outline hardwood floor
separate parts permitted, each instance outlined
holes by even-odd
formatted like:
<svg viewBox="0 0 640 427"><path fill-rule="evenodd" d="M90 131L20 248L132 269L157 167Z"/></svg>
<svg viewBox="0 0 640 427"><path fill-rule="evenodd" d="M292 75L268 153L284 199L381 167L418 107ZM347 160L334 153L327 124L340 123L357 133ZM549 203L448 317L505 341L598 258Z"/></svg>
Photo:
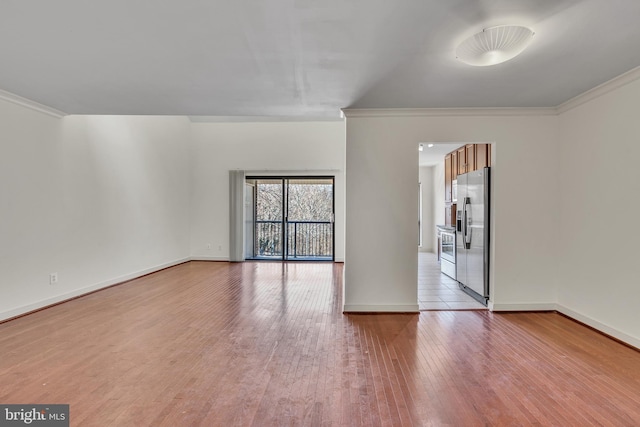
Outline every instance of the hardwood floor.
<svg viewBox="0 0 640 427"><path fill-rule="evenodd" d="M342 315L342 266L338 264L224 263L190 262L123 284L0 325L0 403L70 403L71 425L94 426L423 426L551 426L640 426L640 353L555 313L496 314L486 311L430 311L417 314L379 315Z"/></svg>

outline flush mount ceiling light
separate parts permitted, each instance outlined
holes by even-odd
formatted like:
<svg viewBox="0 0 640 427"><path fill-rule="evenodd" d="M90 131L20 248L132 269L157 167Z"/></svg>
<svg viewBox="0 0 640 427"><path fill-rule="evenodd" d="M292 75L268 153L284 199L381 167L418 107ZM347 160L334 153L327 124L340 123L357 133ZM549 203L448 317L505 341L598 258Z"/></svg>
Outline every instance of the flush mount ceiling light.
<svg viewBox="0 0 640 427"><path fill-rule="evenodd" d="M475 66L486 66L498 64L509 60L521 53L530 43L534 34L530 29L522 26L515 26L507 25L488 28L466 39L460 44L456 50L456 55L458 59L467 64Z"/></svg>

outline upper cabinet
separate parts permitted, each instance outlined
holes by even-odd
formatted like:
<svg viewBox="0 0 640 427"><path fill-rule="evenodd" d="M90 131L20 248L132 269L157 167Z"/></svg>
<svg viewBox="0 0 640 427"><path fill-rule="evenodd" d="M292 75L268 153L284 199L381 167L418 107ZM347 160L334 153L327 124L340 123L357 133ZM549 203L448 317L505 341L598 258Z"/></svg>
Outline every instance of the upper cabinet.
<svg viewBox="0 0 640 427"><path fill-rule="evenodd" d="M448 154L447 156L451 156L452 162L452 179L456 179L457 175L463 174L489 166L490 166L491 152L491 144L468 144Z"/></svg>
<svg viewBox="0 0 640 427"><path fill-rule="evenodd" d="M465 146L466 160L466 162L465 167L467 172L470 172L477 169L475 165L476 165L476 144L469 144Z"/></svg>
<svg viewBox="0 0 640 427"><path fill-rule="evenodd" d="M468 172L467 167L467 157L466 153L467 151L466 146L462 147L457 150L457 175L463 174Z"/></svg>
<svg viewBox="0 0 640 427"><path fill-rule="evenodd" d="M450 152L452 164L452 173L451 171L452 179L455 180L456 179L458 174L459 174L458 169L458 160L457 151Z"/></svg>
<svg viewBox="0 0 640 427"><path fill-rule="evenodd" d="M452 155L448 154L445 158L445 164L444 168L445 172L445 202L450 203L452 199L452 183L453 179L452 170Z"/></svg>
<svg viewBox="0 0 640 427"><path fill-rule="evenodd" d="M490 144L468 144L463 147L461 147L451 154L457 158L457 172L455 176L466 173L488 166L487 148Z"/></svg>
<svg viewBox="0 0 640 427"><path fill-rule="evenodd" d="M482 168L490 166L491 156L491 144L475 144L475 170L482 169Z"/></svg>

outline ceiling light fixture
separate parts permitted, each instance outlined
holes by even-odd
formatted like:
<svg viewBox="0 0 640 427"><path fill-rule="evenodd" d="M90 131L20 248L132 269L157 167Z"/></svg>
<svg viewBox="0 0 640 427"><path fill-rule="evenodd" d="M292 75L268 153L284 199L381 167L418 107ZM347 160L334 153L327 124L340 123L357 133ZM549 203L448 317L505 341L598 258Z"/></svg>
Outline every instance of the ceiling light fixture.
<svg viewBox="0 0 640 427"><path fill-rule="evenodd" d="M435 145L431 143L429 145L428 143L428 148L431 148Z"/></svg>
<svg viewBox="0 0 640 427"><path fill-rule="evenodd" d="M456 57L464 63L475 66L486 66L498 64L509 60L521 53L531 42L534 32L528 28L522 26L505 25L485 29L464 40L456 50Z"/></svg>
<svg viewBox="0 0 640 427"><path fill-rule="evenodd" d="M419 151L423 151L424 147L423 148L423 144L419 144Z"/></svg>

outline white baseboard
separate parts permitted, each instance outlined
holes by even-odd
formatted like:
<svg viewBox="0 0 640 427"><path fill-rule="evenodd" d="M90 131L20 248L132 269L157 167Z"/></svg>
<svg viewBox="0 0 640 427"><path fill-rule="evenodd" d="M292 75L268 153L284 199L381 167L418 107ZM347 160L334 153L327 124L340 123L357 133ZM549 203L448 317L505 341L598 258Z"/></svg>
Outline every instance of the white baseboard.
<svg viewBox="0 0 640 427"><path fill-rule="evenodd" d="M9 319L65 301L77 297L120 283L141 277L145 275L159 271L191 260L189 258L185 258L165 263L149 268L114 278L69 292L64 294L38 301L33 303L0 313L0 321Z"/></svg>
<svg viewBox="0 0 640 427"><path fill-rule="evenodd" d="M497 304L492 301L488 301L488 310L498 312L521 311L556 311L558 306L554 303L507 303L505 304L501 303Z"/></svg>
<svg viewBox="0 0 640 427"><path fill-rule="evenodd" d="M229 257L208 257L198 256L194 256L189 258L190 261L219 261L228 262L230 261Z"/></svg>
<svg viewBox="0 0 640 427"><path fill-rule="evenodd" d="M639 350L640 350L640 339L629 335L605 324L587 316L559 304L556 304L556 311L593 328L603 333L621 341Z"/></svg>
<svg viewBox="0 0 640 427"><path fill-rule="evenodd" d="M391 313L399 313L397 312L406 313L419 313L419 304L395 305L346 305L346 303L343 307L343 312L346 313Z"/></svg>
<svg viewBox="0 0 640 427"><path fill-rule="evenodd" d="M631 346L640 350L640 339L627 334L583 314L570 309L562 305L554 303L512 304L495 304L490 300L488 305L489 311L498 312L529 311L555 311L584 324L596 330L623 342Z"/></svg>

